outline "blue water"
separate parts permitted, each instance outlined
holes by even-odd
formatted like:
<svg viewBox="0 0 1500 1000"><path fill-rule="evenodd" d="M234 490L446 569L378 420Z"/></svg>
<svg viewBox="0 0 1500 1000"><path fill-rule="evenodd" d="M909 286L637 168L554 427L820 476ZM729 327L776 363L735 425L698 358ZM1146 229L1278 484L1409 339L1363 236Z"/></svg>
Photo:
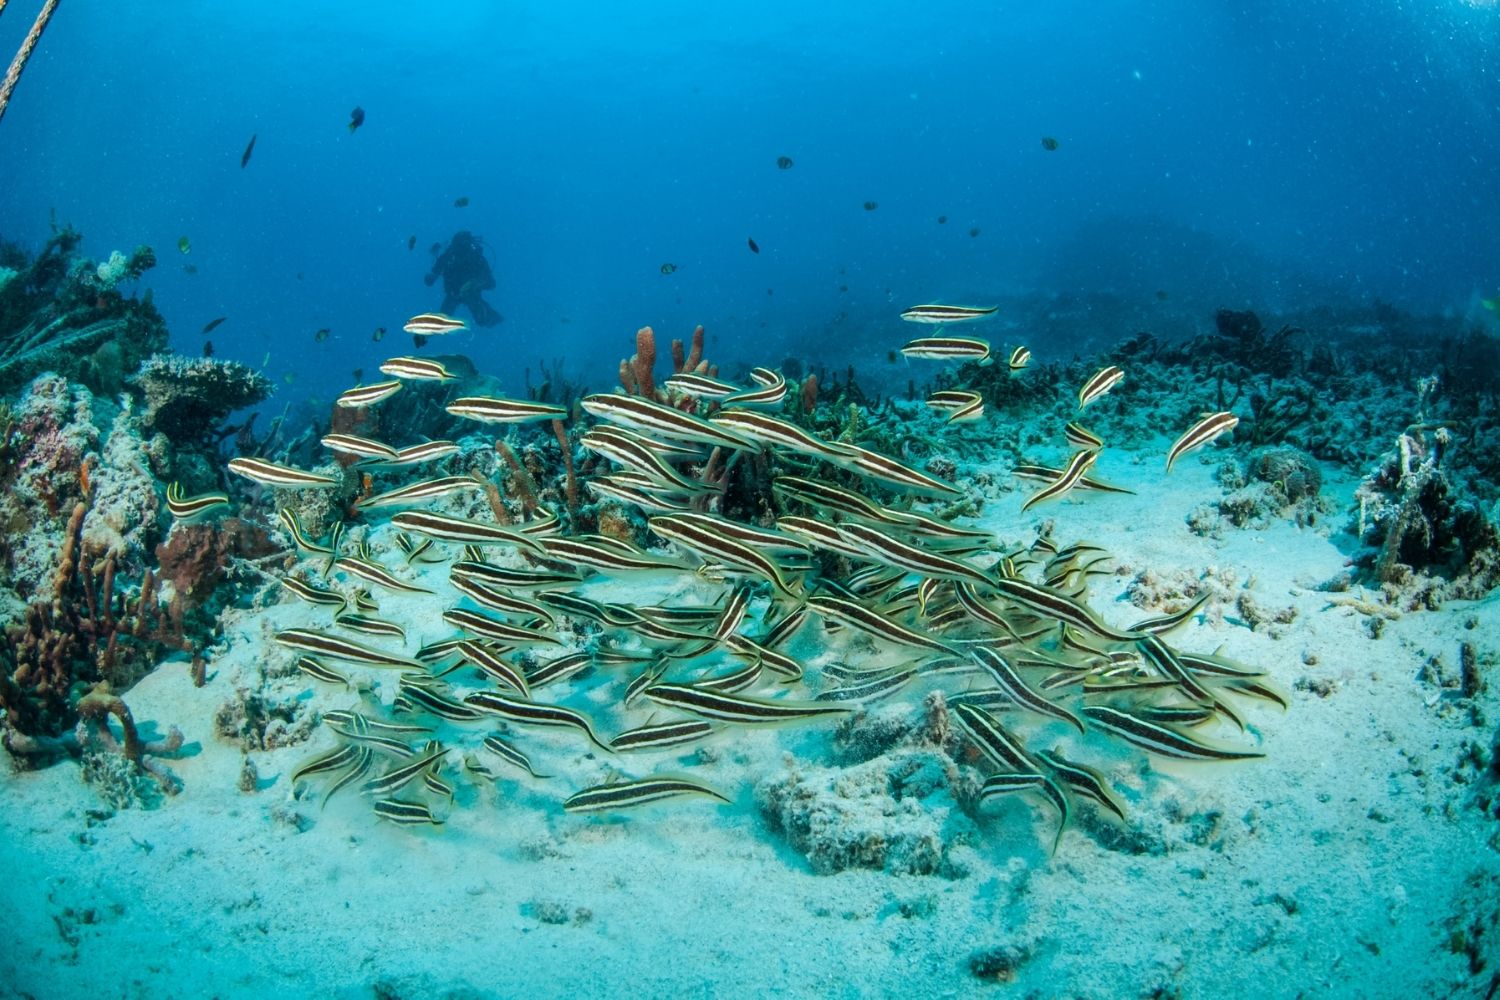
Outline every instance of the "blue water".
<svg viewBox="0 0 1500 1000"><path fill-rule="evenodd" d="M230 317L212 336L218 354L268 366L287 398L330 395L410 341L398 333L376 346L370 333L439 303L423 282L431 246L465 227L483 236L499 285L488 296L506 322L429 349L460 350L519 389L525 367L558 357L596 386L608 380L639 324L675 337L705 323L712 358L774 364L787 354L858 361L900 336L895 313L912 303L1103 290L1167 300L1205 319L1218 304L1274 310L1327 301L1388 302L1419 311L1455 311L1500 289L1500 10L1476 0L1397 5L1320 2L705 4L506 3L265 5L64 0L0 125L0 236L37 245L52 214L84 231L91 256L151 243L162 262L146 279L181 351L199 353L207 320ZM40 3L15 0L0 18L0 52L11 53ZM356 104L368 114L357 134L345 128ZM247 168L239 157L252 133L259 137Z"/></svg>

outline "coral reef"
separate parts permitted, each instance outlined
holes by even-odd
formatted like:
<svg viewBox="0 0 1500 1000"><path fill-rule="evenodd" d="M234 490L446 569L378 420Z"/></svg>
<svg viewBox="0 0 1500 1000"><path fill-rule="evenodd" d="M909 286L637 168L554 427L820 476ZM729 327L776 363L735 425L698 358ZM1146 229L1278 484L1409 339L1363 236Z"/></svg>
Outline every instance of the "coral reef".
<svg viewBox="0 0 1500 1000"><path fill-rule="evenodd" d="M224 420L234 411L257 404L269 397L274 387L266 376L237 361L205 357L192 358L170 354L154 354L143 362L128 381L143 393L145 404L142 422L145 429L163 432L175 444L200 446L211 441Z"/></svg>
<svg viewBox="0 0 1500 1000"><path fill-rule="evenodd" d="M121 692L154 667L170 650L187 651L191 648L182 630L181 603L160 604L154 574L147 570L133 593L123 590L117 577L115 555L107 554L99 564L92 560L82 544L83 523L89 507L80 501L70 515L49 598L35 600L25 609L23 622L8 626L0 650L0 741L14 754L51 756L59 749L49 741L70 728L76 718L79 688L103 680Z"/></svg>
<svg viewBox="0 0 1500 1000"><path fill-rule="evenodd" d="M104 396L112 396L123 390L127 374L134 371L145 357L165 348L168 330L152 304L149 292L141 298L126 298L117 290L120 284L137 279L157 262L150 247L141 247L128 257L118 253L102 264L72 255L82 236L70 228L57 229L36 256L15 261L14 275L0 285L0 392L15 389L45 371L51 370Z"/></svg>

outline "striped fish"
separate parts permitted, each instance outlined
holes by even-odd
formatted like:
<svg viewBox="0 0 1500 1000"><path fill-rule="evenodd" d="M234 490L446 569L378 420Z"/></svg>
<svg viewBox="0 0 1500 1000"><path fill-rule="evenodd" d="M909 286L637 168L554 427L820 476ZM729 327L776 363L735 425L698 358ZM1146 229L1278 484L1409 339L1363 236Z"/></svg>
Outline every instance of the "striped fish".
<svg viewBox="0 0 1500 1000"><path fill-rule="evenodd" d="M775 406L783 403L788 391L788 383L780 373L764 368L754 368L751 373L752 380L756 382L758 387L741 391L723 398L725 405L732 403L741 406Z"/></svg>
<svg viewBox="0 0 1500 1000"><path fill-rule="evenodd" d="M380 372L394 377L415 380L447 381L456 378L442 363L434 360L410 356L399 356L386 361L379 366Z"/></svg>
<svg viewBox="0 0 1500 1000"><path fill-rule="evenodd" d="M167 486L166 499L169 512L174 519L186 523L192 523L202 519L220 508L230 506L228 494L213 492L186 497L176 481Z"/></svg>
<svg viewBox="0 0 1500 1000"><path fill-rule="evenodd" d="M1008 368L1013 373L1018 373L1029 365L1031 358L1031 351L1026 346L1017 346L1012 352L1008 360Z"/></svg>
<svg viewBox="0 0 1500 1000"><path fill-rule="evenodd" d="M1072 761L1055 751L1039 751L1038 756L1048 763L1071 790L1101 805L1122 821L1126 819L1123 806L1110 789L1104 776L1094 768Z"/></svg>
<svg viewBox="0 0 1500 1000"><path fill-rule="evenodd" d="M592 666L592 655L585 651L579 651L542 663L526 672L525 676L529 687L534 688L566 680Z"/></svg>
<svg viewBox="0 0 1500 1000"><path fill-rule="evenodd" d="M1210 414L1202 418L1177 439L1169 451L1166 462L1166 472L1170 472L1175 461L1184 454L1209 443L1222 434L1234 430L1240 419L1232 413L1225 411Z"/></svg>
<svg viewBox="0 0 1500 1000"><path fill-rule="evenodd" d="M845 456L842 447L825 442L814 435L787 421L758 412L726 408L709 419L712 424L727 429L742 438L764 445L774 445L799 453L832 460Z"/></svg>
<svg viewBox="0 0 1500 1000"><path fill-rule="evenodd" d="M390 446L375 440L348 434L332 433L323 437L320 443L325 447L339 453L371 459L390 459L396 457L396 450Z"/></svg>
<svg viewBox="0 0 1500 1000"><path fill-rule="evenodd" d="M838 532L876 561L930 578L965 581L981 586L989 586L989 575L957 560L907 543L868 525L853 523L838 525Z"/></svg>
<svg viewBox="0 0 1500 1000"><path fill-rule="evenodd" d="M1084 632L1117 642L1135 642L1143 637L1138 633L1115 630L1101 622L1090 609L1058 590L1019 579L1001 577L991 585L1006 599L1040 615L1070 624Z"/></svg>
<svg viewBox="0 0 1500 1000"><path fill-rule="evenodd" d="M442 614L444 621L462 630L512 646L540 644L547 645L562 645L558 638L532 629L502 621L482 614L464 609L452 609Z"/></svg>
<svg viewBox="0 0 1500 1000"><path fill-rule="evenodd" d="M1080 389L1078 395L1078 409L1082 409L1108 392L1124 378L1123 370L1116 366L1112 365L1101 369L1088 379Z"/></svg>
<svg viewBox="0 0 1500 1000"><path fill-rule="evenodd" d="M606 751L612 752L611 748L600 740L596 734L591 720L582 713L560 706L541 703L495 691L477 691L464 696L465 703L481 710L495 714L515 723L551 727L565 727L580 730L595 745Z"/></svg>
<svg viewBox="0 0 1500 1000"><path fill-rule="evenodd" d="M405 332L430 336L448 334L466 329L467 325L464 321L439 313L421 313L409 319L402 328Z"/></svg>
<svg viewBox="0 0 1500 1000"><path fill-rule="evenodd" d="M342 612L348 605L348 598L336 591L321 587L295 576L279 577L281 585L310 604L320 604L325 607L337 607Z"/></svg>
<svg viewBox="0 0 1500 1000"><path fill-rule="evenodd" d="M359 614L339 614L335 616L334 622L337 626L366 634L390 636L404 643L406 639L405 631L399 624Z"/></svg>
<svg viewBox="0 0 1500 1000"><path fill-rule="evenodd" d="M990 795L1007 791L1035 789L1047 797L1060 814L1060 821L1052 846L1054 852L1071 815L1071 805L1061 787L1043 771L1039 762L1028 753L1022 745L993 715L973 704L965 702L955 706L954 713L962 727L979 750L1002 770L1003 775L1014 778L1012 782L1002 779L988 789ZM1039 781L1023 781L1022 778L1035 778Z"/></svg>
<svg viewBox="0 0 1500 1000"><path fill-rule="evenodd" d="M968 321L987 317L997 312L998 307L974 307L937 304L925 304L912 307L902 312L901 317L904 321L928 324L937 324Z"/></svg>
<svg viewBox="0 0 1500 1000"><path fill-rule="evenodd" d="M390 466L402 466L418 464L438 460L458 453L462 449L456 442L445 440L432 440L398 449L393 456L381 463Z"/></svg>
<svg viewBox="0 0 1500 1000"><path fill-rule="evenodd" d="M568 409L535 402L483 396L457 398L445 406L446 413L485 423L525 423L543 420L564 419L568 416Z"/></svg>
<svg viewBox="0 0 1500 1000"><path fill-rule="evenodd" d="M982 398L979 393L968 390L954 390L950 389L936 391L925 400L925 405L931 409L943 412L949 412L961 409Z"/></svg>
<svg viewBox="0 0 1500 1000"><path fill-rule="evenodd" d="M500 683L505 685L524 697L531 698L529 685L524 673L520 668L506 660L496 651L481 643L469 640L459 642L458 651L469 663Z"/></svg>
<svg viewBox="0 0 1500 1000"><path fill-rule="evenodd" d="M982 365L990 362L990 345L985 341L971 338L951 337L930 337L914 339L903 346L900 351L905 357L932 360L950 360L973 361Z"/></svg>
<svg viewBox="0 0 1500 1000"><path fill-rule="evenodd" d="M655 751L694 743L712 735L715 730L711 723L698 719L688 719L648 725L620 733L610 741L611 748L618 752Z"/></svg>
<svg viewBox="0 0 1500 1000"><path fill-rule="evenodd" d="M453 721L473 721L481 718L483 714L473 707L456 701L429 687L430 677L419 684L403 678L400 688L395 698L394 705L399 711L422 712Z"/></svg>
<svg viewBox="0 0 1500 1000"><path fill-rule="evenodd" d="M1019 478L1045 482L1055 482L1065 471L1044 466L1031 464L1024 464L1012 468L1012 474ZM1110 493L1134 495L1135 491L1097 480L1086 475L1079 478L1076 488Z"/></svg>
<svg viewBox="0 0 1500 1000"><path fill-rule="evenodd" d="M808 599L808 607L826 618L830 618L874 636L896 644L924 648L951 655L957 655L953 648L930 637L907 628L887 617L850 600L820 594Z"/></svg>
<svg viewBox="0 0 1500 1000"><path fill-rule="evenodd" d="M838 445L839 457L833 460L837 464L871 478L918 492L936 493L952 496L962 496L962 490L922 473L884 455L853 445Z"/></svg>
<svg viewBox="0 0 1500 1000"><path fill-rule="evenodd" d="M949 424L975 422L983 418L984 412L983 398L978 398L968 404L949 413L947 420Z"/></svg>
<svg viewBox="0 0 1500 1000"><path fill-rule="evenodd" d="M792 476L779 476L772 481L773 490L810 506L820 511L831 510L868 521L891 524L904 523L904 518L887 510L861 494L821 480Z"/></svg>
<svg viewBox="0 0 1500 1000"><path fill-rule="evenodd" d="M340 485L340 480L324 475L255 458L239 457L228 462L228 470L262 485L284 488L332 487Z"/></svg>
<svg viewBox="0 0 1500 1000"><path fill-rule="evenodd" d="M429 511L408 511L400 511L391 518L391 524L412 533L450 542L475 545L510 545L529 552L541 554L543 550L538 540L519 531L492 523L480 522Z"/></svg>
<svg viewBox="0 0 1500 1000"><path fill-rule="evenodd" d="M358 754L358 747L345 745L318 755L304 762L294 769L291 775L291 783L294 787L305 778L311 775L340 770L356 761Z"/></svg>
<svg viewBox="0 0 1500 1000"><path fill-rule="evenodd" d="M391 667L413 669L421 669L421 664L415 660L361 645L346 639L307 629L288 629L274 634L274 640L279 644L298 651L361 664L373 667Z"/></svg>
<svg viewBox="0 0 1500 1000"><path fill-rule="evenodd" d="M529 776L541 780L545 780L553 776L540 774L536 772L526 754L508 742L501 735L491 735L484 738L482 746L487 750L513 766L526 772Z"/></svg>
<svg viewBox="0 0 1500 1000"><path fill-rule="evenodd" d="M343 408L362 408L372 405L392 396L402 388L402 382L394 380L353 387L342 393L335 401L336 405Z"/></svg>
<svg viewBox="0 0 1500 1000"><path fill-rule="evenodd" d="M619 476L605 476L592 479L586 484L592 492L601 497L613 499L635 506L648 513L664 513L683 512L692 509L684 504L660 497L650 490L626 481ZM670 490L675 491L670 485L663 483L660 488L664 491Z"/></svg>
<svg viewBox="0 0 1500 1000"><path fill-rule="evenodd" d="M1065 425L1064 435L1067 442L1076 448L1095 450L1101 449L1104 445L1103 440L1096 434L1074 421L1070 421Z"/></svg>
<svg viewBox="0 0 1500 1000"><path fill-rule="evenodd" d="M684 372L673 375L665 380L664 386L682 395L698 398L721 399L741 391L740 387L695 372Z"/></svg>
<svg viewBox="0 0 1500 1000"><path fill-rule="evenodd" d="M1087 449L1075 452L1056 480L1035 493L1024 502L1021 508L1023 512L1038 503L1061 496L1074 488L1097 459L1099 452Z"/></svg>
<svg viewBox="0 0 1500 1000"><path fill-rule="evenodd" d="M720 525L706 523L689 514L658 515L648 520L648 529L663 538L676 543L698 554L728 565L736 569L761 576L769 581L778 591L795 600L799 600L801 595L786 580L779 565L754 543L747 543L724 533Z"/></svg>
<svg viewBox="0 0 1500 1000"><path fill-rule="evenodd" d="M681 571L687 568L681 563L653 556L639 550L622 552L612 547L581 539L557 537L542 539L541 546L545 558L593 569L616 573L638 571Z"/></svg>
<svg viewBox="0 0 1500 1000"><path fill-rule="evenodd" d="M1087 735L1083 722L1069 710L1047 699L1028 686L1017 671L998 651L980 645L972 651L975 659L1019 706L1039 714L1062 720L1077 728L1080 734Z"/></svg>
<svg viewBox="0 0 1500 1000"><path fill-rule="evenodd" d="M350 678L311 656L303 655L296 658L296 666L300 672L314 679L327 683L342 685L346 687L350 687Z"/></svg>
<svg viewBox="0 0 1500 1000"><path fill-rule="evenodd" d="M687 796L709 797L727 805L732 800L716 790L689 777L663 774L637 780L616 782L587 788L575 793L564 801L563 808L565 812L590 812L637 807L662 800Z"/></svg>
<svg viewBox="0 0 1500 1000"><path fill-rule="evenodd" d="M646 688L643 693L646 698L662 706L678 709L707 720L732 723L743 726L775 726L849 713L852 709L826 704L771 700L717 692L689 685L658 683Z"/></svg>
<svg viewBox="0 0 1500 1000"><path fill-rule="evenodd" d="M917 670L909 666L902 668L879 672L878 676L860 680L859 682L820 692L814 699L818 702L834 702L838 703L865 702L888 696L897 692L917 676Z"/></svg>
<svg viewBox="0 0 1500 1000"><path fill-rule="evenodd" d="M708 488L703 484L686 478L669 465L642 436L619 428L598 427L583 435L579 441L582 446L619 464L638 471L680 492L694 494L705 492Z"/></svg>
<svg viewBox="0 0 1500 1000"><path fill-rule="evenodd" d="M481 489L483 484L471 476L450 476L413 483L384 493L360 499L355 506L362 510L412 504L465 491Z"/></svg>
<svg viewBox="0 0 1500 1000"><path fill-rule="evenodd" d="M488 585L472 578L460 577L451 577L450 582L456 590L484 608L520 617L540 619L550 626L556 623L551 611L538 602L514 595L501 588Z"/></svg>
<svg viewBox="0 0 1500 1000"><path fill-rule="evenodd" d="M453 564L449 574L454 577L465 577L490 586L520 589L541 589L573 586L583 581L580 573L568 571L548 571L511 569L484 562L465 560ZM544 600L551 607L559 607ZM542 595L538 595L538 600L543 600Z"/></svg>
<svg viewBox="0 0 1500 1000"><path fill-rule="evenodd" d="M1257 758L1265 755L1257 751L1243 751L1211 745L1198 741L1171 727L1151 722L1116 708L1104 705L1084 705L1082 711L1090 722L1150 752L1175 759L1224 761Z"/></svg>
<svg viewBox="0 0 1500 1000"><path fill-rule="evenodd" d="M388 798L377 800L373 805L373 810L378 817L402 825L421 825L442 826L445 821L435 815L425 803L409 800Z"/></svg>
<svg viewBox="0 0 1500 1000"><path fill-rule="evenodd" d="M730 635L724 641L725 648L734 656L758 661L762 667L777 675L786 683L794 682L802 679L803 671L801 664L782 652L771 648L767 645L739 635Z"/></svg>
<svg viewBox="0 0 1500 1000"><path fill-rule="evenodd" d="M407 593L433 593L426 588L400 580L379 565L367 559L349 556L336 558L333 564L333 568L347 574L386 588Z"/></svg>
<svg viewBox="0 0 1500 1000"><path fill-rule="evenodd" d="M580 405L585 411L600 419L637 430L682 441L696 442L735 449L744 449L749 444L745 439L717 425L683 412L672 407L639 397L613 393L585 396Z"/></svg>

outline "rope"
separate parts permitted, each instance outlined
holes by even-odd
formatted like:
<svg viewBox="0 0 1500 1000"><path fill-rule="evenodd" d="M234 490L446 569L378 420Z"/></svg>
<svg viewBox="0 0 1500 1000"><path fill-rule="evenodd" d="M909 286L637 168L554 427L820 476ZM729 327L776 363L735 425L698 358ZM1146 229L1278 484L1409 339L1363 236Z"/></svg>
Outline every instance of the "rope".
<svg viewBox="0 0 1500 1000"><path fill-rule="evenodd" d="M21 73L30 57L57 5L58 0L47 0L36 19L0 85L0 119L4 115L12 93L19 80ZM8 0L0 0L1 12Z"/></svg>

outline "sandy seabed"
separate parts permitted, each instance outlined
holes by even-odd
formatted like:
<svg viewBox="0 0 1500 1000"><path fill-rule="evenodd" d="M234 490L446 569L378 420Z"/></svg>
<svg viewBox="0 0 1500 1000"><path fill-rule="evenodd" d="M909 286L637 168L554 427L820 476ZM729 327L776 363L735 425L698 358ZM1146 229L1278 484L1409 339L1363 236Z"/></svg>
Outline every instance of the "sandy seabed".
<svg viewBox="0 0 1500 1000"><path fill-rule="evenodd" d="M786 767L785 754L824 764L831 726L721 736L716 760L693 770L735 799L729 807L683 800L616 817L564 815L560 798L602 776L602 763L568 732L527 734L554 776L544 783L507 776L492 790L463 794L442 830L414 830L380 822L347 790L319 812L316 797L293 801L287 775L330 737L321 729L310 744L250 755L262 780L253 794L238 789L245 754L214 735L214 713L268 658L288 655L268 641L271 631L319 619L297 603L233 614L207 686L195 690L183 664L166 664L127 694L137 720L185 731L185 752L169 763L185 790L156 808L109 812L73 762L1 777L0 996L79 997L878 996L1484 997L1495 994L1500 825L1473 804L1477 783L1494 780L1466 761L1474 744L1492 752L1497 685L1470 701L1427 680L1434 657L1453 665L1466 641L1490 659L1500 646L1500 596L1391 619L1374 639L1366 615L1314 587L1345 568L1348 540L1286 521L1201 538L1183 520L1192 506L1217 497L1212 456L1183 462L1163 480L1159 456L1112 452L1097 471L1140 494L1078 497L1020 514L1021 491L989 504L982 523L1004 539L1029 540L1036 522L1055 517L1060 541L1087 539L1107 546L1121 571L1091 585L1092 604L1117 625L1141 616L1122 596L1137 572L1213 571L1289 622L1253 630L1228 603L1171 636L1175 645L1260 665L1293 700L1286 714L1267 702L1239 702L1267 757L1238 764L1170 763L1125 748L1115 755L1139 854L1075 824L1049 854L1055 814L1024 798L985 812L977 841L952 849L963 875L951 878L854 870L819 876L759 812L755 782ZM441 637L432 597L382 601L382 616L407 622L412 644ZM344 706L354 697L295 677L283 682L322 709ZM1325 470L1324 494L1346 511L1355 483ZM919 711L920 687L896 697Z"/></svg>

